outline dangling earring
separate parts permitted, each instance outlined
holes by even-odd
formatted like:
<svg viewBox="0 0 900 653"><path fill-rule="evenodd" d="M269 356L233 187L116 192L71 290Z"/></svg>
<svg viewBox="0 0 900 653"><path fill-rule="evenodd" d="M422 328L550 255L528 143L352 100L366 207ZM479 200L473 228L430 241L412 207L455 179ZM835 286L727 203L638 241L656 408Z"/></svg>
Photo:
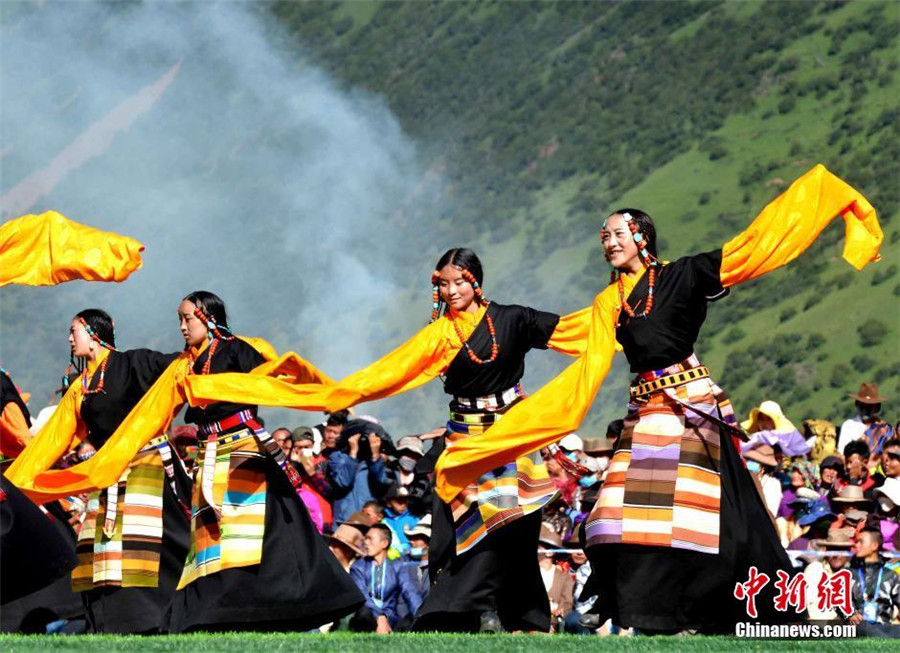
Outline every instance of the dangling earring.
<svg viewBox="0 0 900 653"><path fill-rule="evenodd" d="M432 285L432 291L433 309L430 322L434 322L438 318L440 311L440 307L441 301L439 289L439 274L436 270L432 275L431 279Z"/></svg>

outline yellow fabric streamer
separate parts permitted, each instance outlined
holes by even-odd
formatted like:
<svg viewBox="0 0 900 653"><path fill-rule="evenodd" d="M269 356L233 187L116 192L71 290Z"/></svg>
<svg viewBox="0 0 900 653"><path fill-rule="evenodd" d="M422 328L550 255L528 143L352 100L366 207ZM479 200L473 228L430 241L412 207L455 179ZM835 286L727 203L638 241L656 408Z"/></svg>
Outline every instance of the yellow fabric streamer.
<svg viewBox="0 0 900 653"><path fill-rule="evenodd" d="M587 350L582 357L536 393L510 410L484 433L449 445L436 464L436 491L444 501L449 502L484 472L539 449L576 430L591 404L608 370L615 349L614 326L619 308L616 286L608 286L595 300ZM875 211L863 195L819 165L794 183L788 190L767 206L746 231L730 241L723 249L721 280L726 287L756 278L792 261L807 248L837 214L845 215L847 240L844 249L844 258L858 269L879 258L878 252L883 236ZM623 277L627 297L642 274Z"/></svg>
<svg viewBox="0 0 900 653"><path fill-rule="evenodd" d="M39 215L27 215L7 222L0 226L0 286L15 284L38 286L53 285L77 279L92 281L122 281L142 266L140 253L145 247L134 239L109 232L105 232L71 221L53 210Z"/></svg>
<svg viewBox="0 0 900 653"><path fill-rule="evenodd" d="M75 494L107 487L116 482L136 454L151 440L165 431L184 402L184 380L189 377L192 364L205 347L186 352L173 361L95 455L88 460L65 470L51 470L52 465L87 436L86 428L79 418L82 393L80 384L73 385L51 418L7 471L7 477L35 502L43 503ZM276 371L289 373L305 382L330 383L331 379L299 356L291 353L263 363L246 376L271 373ZM276 352L266 340L237 336L251 344L265 357ZM96 367L101 359L91 364Z"/></svg>
<svg viewBox="0 0 900 653"><path fill-rule="evenodd" d="M486 309L482 306L476 314L449 313L422 329L409 340L379 360L331 385L314 385L298 378L278 378L277 370L269 376L232 373L190 377L186 382L186 396L191 405L203 405L216 401L242 401L255 404L308 410L337 411L360 403L396 395L421 386L444 373L462 347L453 325L455 321L464 338L468 338L483 318ZM575 357L584 352L591 321L589 307L561 318L548 343L549 348Z"/></svg>
<svg viewBox="0 0 900 653"><path fill-rule="evenodd" d="M874 209L864 196L820 164L795 181L787 190L765 207L748 228L723 246L723 257L720 275L723 286L728 287L751 280L785 265L793 260L809 247L829 223L840 214L845 219L845 242L842 257L858 270L880 258L878 251L883 240L883 234Z"/></svg>

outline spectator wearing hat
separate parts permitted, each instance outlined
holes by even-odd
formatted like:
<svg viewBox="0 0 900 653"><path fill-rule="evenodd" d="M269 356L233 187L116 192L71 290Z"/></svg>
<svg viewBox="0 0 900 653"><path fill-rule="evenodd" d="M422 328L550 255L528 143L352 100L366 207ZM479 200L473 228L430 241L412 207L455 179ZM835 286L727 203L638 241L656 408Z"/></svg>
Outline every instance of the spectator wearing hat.
<svg viewBox="0 0 900 653"><path fill-rule="evenodd" d="M551 632L559 632L559 623L574 609L574 580L571 574L559 568L555 563L556 554L551 550L563 548L562 540L558 534L545 525L542 525L539 538L538 559L541 576L550 601L551 623Z"/></svg>
<svg viewBox="0 0 900 653"><path fill-rule="evenodd" d="M344 569L349 573L353 562L357 559L366 556L364 536L362 532L357 528L348 524L340 524L329 537L329 547Z"/></svg>
<svg viewBox="0 0 900 653"><path fill-rule="evenodd" d="M900 515L900 478L886 478L882 486L875 489L873 493L875 498L875 512L867 521L867 525L877 529L881 532L883 540L883 550L890 551L897 550L898 539L900 528L898 524L898 515Z"/></svg>
<svg viewBox="0 0 900 653"><path fill-rule="evenodd" d="M839 451L844 451L846 446L852 441L863 440L867 444L869 451L875 454L880 454L885 442L893 436L893 428L879 416L882 403L888 399L880 395L878 383L861 383L857 394L848 394L854 400L858 412L856 416L844 422L841 427L837 446Z"/></svg>
<svg viewBox="0 0 900 653"><path fill-rule="evenodd" d="M843 529L852 532L866 519L872 503L865 495L860 486L854 485L847 485L830 501L835 511L838 515L838 519L832 524L831 529Z"/></svg>
<svg viewBox="0 0 900 653"><path fill-rule="evenodd" d="M751 436L748 442L741 445L741 452L744 453L758 443L762 442L771 446L778 444L785 455L792 456L804 456L810 452L811 447L796 428L784 414L779 404L770 400L762 402L759 407L751 410L749 419L740 424Z"/></svg>
<svg viewBox="0 0 900 653"><path fill-rule="evenodd" d="M808 564L804 572L804 577L806 582L807 612L809 620L836 620L839 616L835 610L819 610L818 588L823 576L830 577L848 565L849 561L849 553L853 545L851 538L847 533L839 530L830 530L826 537L813 541L813 545L816 550L827 552L831 554L823 557L817 558Z"/></svg>
<svg viewBox="0 0 900 653"><path fill-rule="evenodd" d="M831 511L827 500L823 497L805 501L796 513L798 525L804 529L801 535L790 542L786 549L796 551L804 551L812 549L815 541L826 538L831 524L837 520L837 515Z"/></svg>
<svg viewBox="0 0 900 653"><path fill-rule="evenodd" d="M857 636L863 636L887 638L900 638L900 626L892 625L892 618L895 608L900 608L900 576L886 567L886 563L881 554L883 542L881 532L873 529L863 529L857 538L855 545L855 554L850 562L851 576L851 600L854 612L849 618L850 623L857 625Z"/></svg>
<svg viewBox="0 0 900 653"><path fill-rule="evenodd" d="M399 439L396 448L397 456L392 469L394 484L407 489L409 498L409 511L414 515L421 517L429 511L433 502L433 485L427 471L420 471L418 467L425 454L422 439L416 435L408 435Z"/></svg>
<svg viewBox="0 0 900 653"><path fill-rule="evenodd" d="M347 422L343 427L337 450L331 453L328 459L327 474L332 490L334 517L337 522L343 521L352 513L361 509L366 502L374 499L381 500L391 484L382 454L382 444L388 434L376 423L365 419L359 418Z"/></svg>
<svg viewBox="0 0 900 653"><path fill-rule="evenodd" d="M795 460L788 469L790 486L784 490L781 503L776 514L776 522L778 526L782 542L785 546L802 534L802 530L797 521L796 511L799 498L816 499L820 496L818 489L819 483L817 466L804 460Z"/></svg>
<svg viewBox="0 0 900 653"><path fill-rule="evenodd" d="M432 519L431 514L426 514L420 521L404 533L410 544L409 550L402 563L404 570L408 575L412 584L416 587L423 602L427 597L430 587L428 564L428 552L431 536L431 525ZM399 629L407 629L411 625L414 614L410 614L405 602L403 602L399 610L400 616Z"/></svg>
<svg viewBox="0 0 900 653"><path fill-rule="evenodd" d="M754 446L743 452L743 456L747 461L747 469L755 478L759 485L766 506L773 518L778 511L784 494L780 480L775 472L778 466L774 447L762 442L757 442Z"/></svg>
<svg viewBox="0 0 900 653"><path fill-rule="evenodd" d="M819 466L820 470L820 489L825 492L830 502L844 486L844 481L845 471L842 457L838 455L831 455L822 460Z"/></svg>
<svg viewBox="0 0 900 653"><path fill-rule="evenodd" d="M390 547L392 535L390 529L385 524L375 524L370 528L365 537L367 556L352 565L350 575L366 599L365 605L358 610L350 622L350 630L374 632L381 634L389 634L399 622L398 601L405 600L410 614L415 614L423 601L408 574L404 572L402 563L394 563L388 559L387 552Z"/></svg>
<svg viewBox="0 0 900 653"><path fill-rule="evenodd" d="M406 536L406 530L418 523L419 519L409 511L409 493L408 488L394 484L390 488L385 496L385 508L383 522L391 529L393 536L390 557L394 559L408 553L410 544Z"/></svg>

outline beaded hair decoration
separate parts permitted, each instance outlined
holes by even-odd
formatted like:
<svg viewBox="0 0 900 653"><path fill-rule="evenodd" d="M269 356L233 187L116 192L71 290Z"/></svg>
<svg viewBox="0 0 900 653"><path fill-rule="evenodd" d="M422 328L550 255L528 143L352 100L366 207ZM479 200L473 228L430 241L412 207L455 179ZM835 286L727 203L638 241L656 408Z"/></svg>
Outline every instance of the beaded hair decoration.
<svg viewBox="0 0 900 653"><path fill-rule="evenodd" d="M99 381L96 388L89 389L90 380L86 365L81 372L81 378L83 394L87 395L99 393L104 390L105 382L105 372L109 359L108 355L101 363L99 369ZM102 347L111 351L116 351L114 346L104 341L83 318L78 318L80 323L90 338ZM78 371L78 366L73 352L70 358L70 364L65 373L63 379L63 383L64 387L68 388L68 376L69 372L73 367Z"/></svg>
<svg viewBox="0 0 900 653"><path fill-rule="evenodd" d="M486 313L485 320L491 339L491 357L485 360L479 357L473 352L455 320L451 320L454 330L472 362L479 365L487 364L496 360L499 354L499 346L496 336L496 330L491 316ZM435 321L441 313L441 306L445 303L440 295L439 280L439 274L436 270L432 275L432 289L433 307L431 322ZM473 288L475 299L480 306L487 306L490 302L485 299L483 291L477 280L469 270L461 268L461 275Z"/></svg>
<svg viewBox="0 0 900 653"><path fill-rule="evenodd" d="M644 310L640 313L636 313L627 301L625 294L624 284L619 269L613 269L610 276L610 283L617 283L622 308L630 318L646 318L650 313L653 307L656 276L656 269L659 265L659 260L647 250L648 241L640 231L636 221L630 213L626 212L621 215L631 231L633 239L638 248L638 255L644 267L648 269L648 295ZM604 221L601 231L601 238L605 241L610 235L607 229L607 221Z"/></svg>
<svg viewBox="0 0 900 653"><path fill-rule="evenodd" d="M210 316L199 307L195 305L194 316L206 325L208 331L207 336L210 341L207 358L203 367L201 374L205 375L209 374L211 362L221 340L233 340L234 338L228 331L227 327L221 326L215 323Z"/></svg>

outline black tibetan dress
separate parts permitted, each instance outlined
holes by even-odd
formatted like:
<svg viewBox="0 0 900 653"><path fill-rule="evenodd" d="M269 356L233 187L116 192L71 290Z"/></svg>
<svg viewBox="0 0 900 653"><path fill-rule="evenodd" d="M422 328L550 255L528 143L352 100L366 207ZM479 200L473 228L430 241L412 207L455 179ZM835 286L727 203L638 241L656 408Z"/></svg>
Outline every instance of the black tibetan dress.
<svg viewBox="0 0 900 653"><path fill-rule="evenodd" d="M324 543L284 469L282 451L256 419L257 406L220 402L202 408L194 407L186 411L185 420L199 425L200 449L192 500L192 517L190 549L172 607L169 625L171 632L246 630L271 631L306 631L354 612L364 602L361 593ZM206 373L248 372L264 362L263 357L250 345L240 339L218 340ZM193 374L204 374L212 344L199 353L193 365Z"/></svg>
<svg viewBox="0 0 900 653"><path fill-rule="evenodd" d="M429 551L430 592L419 612L415 626L417 630L477 631L481 613L496 612L506 630L550 631L550 605L536 559L542 509L557 493L539 453L512 461L482 476L448 504L435 495L432 534ZM492 318L500 351L495 361L484 364L474 362L463 347L446 370L445 391L453 396L444 442L452 442L483 432L524 396L519 385L524 372L524 357L533 348L546 349L560 316L516 305L504 305L489 303L486 314ZM470 348L482 361L490 359L492 342L486 318L481 320L467 341ZM424 462L434 461L444 446L434 446Z"/></svg>
<svg viewBox="0 0 900 653"><path fill-rule="evenodd" d="M749 621L745 602L734 597L736 583L747 583L751 565L769 576L770 582L756 600L760 622L781 622L787 616L774 610L774 586L778 570L790 571L791 565L758 492L737 451L734 413L729 401L692 352L709 303L727 294L720 281L721 250L666 263L657 273L652 310L648 316L631 318L622 310L615 333L635 376L624 429L616 445L600 496L586 523L587 552L600 598L595 609L618 624L650 632L675 632L694 629L705 632L732 632L736 621ZM648 294L648 274L642 275L626 299L638 316L643 310Z"/></svg>
<svg viewBox="0 0 900 653"><path fill-rule="evenodd" d="M72 588L83 595L90 630L99 633L152 633L160 631L187 553L189 534L186 507L190 492L190 480L164 434L160 434L138 452L121 476L117 485L91 494L76 549L80 561L72 574ZM164 354L144 349L126 351L110 351L103 375L103 387L99 392L102 365L91 376L81 403L80 417L89 430L86 440L98 451L147 391L178 354Z"/></svg>

